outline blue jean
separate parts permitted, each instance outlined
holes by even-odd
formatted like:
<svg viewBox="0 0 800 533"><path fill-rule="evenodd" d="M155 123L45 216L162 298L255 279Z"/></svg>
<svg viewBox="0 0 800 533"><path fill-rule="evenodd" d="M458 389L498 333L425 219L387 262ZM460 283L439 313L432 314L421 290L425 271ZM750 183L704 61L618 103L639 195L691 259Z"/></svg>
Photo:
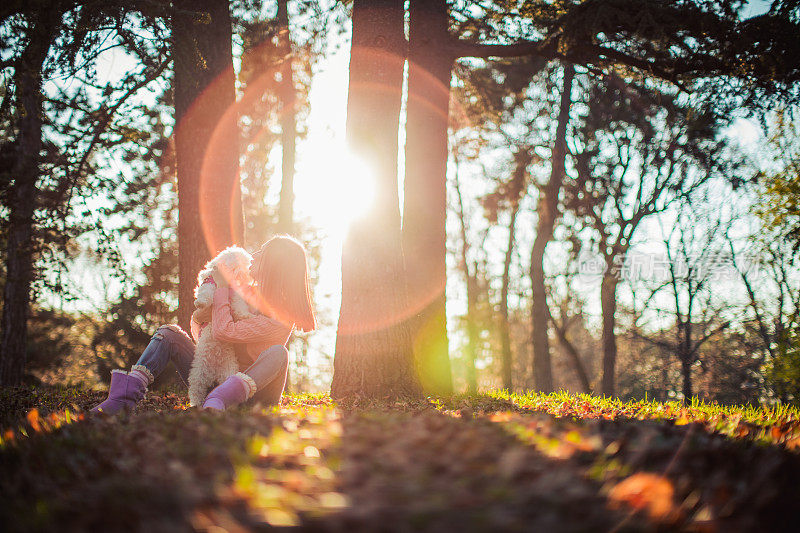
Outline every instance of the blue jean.
<svg viewBox="0 0 800 533"><path fill-rule="evenodd" d="M155 378L164 371L169 362L173 363L183 383L188 387L188 378L195 350L195 345L191 338L178 325L164 325L159 327L140 357L136 364L145 366ZM288 368L288 352L284 346L276 345L270 347L260 354L256 361L243 372L255 381L257 389L254 399L263 403L278 404L285 386Z"/></svg>

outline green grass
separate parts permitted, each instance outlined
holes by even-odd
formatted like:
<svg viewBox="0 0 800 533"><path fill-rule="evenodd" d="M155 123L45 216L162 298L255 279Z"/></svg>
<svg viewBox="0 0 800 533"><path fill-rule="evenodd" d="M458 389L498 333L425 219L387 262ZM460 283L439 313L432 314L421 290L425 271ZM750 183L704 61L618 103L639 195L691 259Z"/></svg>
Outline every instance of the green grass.
<svg viewBox="0 0 800 533"><path fill-rule="evenodd" d="M775 444L782 444L791 449L800 448L800 411L796 407L780 404L768 406L723 406L716 403L708 403L694 398L689 402L660 402L653 400L635 400L626 402L616 398L599 397L584 394L573 395L563 391L547 394L533 392L526 394L512 394L505 391L494 391L486 395L492 398L509 401L519 408L544 412L561 417L574 417L584 419L601 419L612 420L619 419L664 421L679 425L696 423L704 426L706 430L737 438L748 438Z"/></svg>

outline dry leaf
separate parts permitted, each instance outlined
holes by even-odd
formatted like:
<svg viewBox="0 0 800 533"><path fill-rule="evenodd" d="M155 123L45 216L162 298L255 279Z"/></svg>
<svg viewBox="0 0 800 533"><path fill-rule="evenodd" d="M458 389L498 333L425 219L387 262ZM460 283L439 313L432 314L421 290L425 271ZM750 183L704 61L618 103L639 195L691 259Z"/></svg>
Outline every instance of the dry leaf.
<svg viewBox="0 0 800 533"><path fill-rule="evenodd" d="M650 517L656 520L666 520L675 512L676 508L673 501L674 490L671 482L663 476L649 473L637 473L623 480L610 490L609 499L615 504L625 504L637 510L645 510Z"/></svg>

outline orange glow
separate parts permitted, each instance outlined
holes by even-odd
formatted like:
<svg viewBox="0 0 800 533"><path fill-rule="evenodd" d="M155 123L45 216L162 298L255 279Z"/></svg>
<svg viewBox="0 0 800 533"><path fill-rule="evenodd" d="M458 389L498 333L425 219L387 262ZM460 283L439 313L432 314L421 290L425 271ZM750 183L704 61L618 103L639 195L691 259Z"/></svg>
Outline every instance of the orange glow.
<svg viewBox="0 0 800 533"><path fill-rule="evenodd" d="M381 185L375 170L365 160L354 153L337 134L325 142L300 141L295 175L296 197L302 196L302 211L314 226L321 228L334 253L340 247L351 224L366 214L374 204ZM276 68L266 68L258 76L249 79L245 90L236 103L225 110L217 122L209 126L212 133L200 167L199 215L205 247L212 256L233 243L236 239L241 188L229 189L225 198L220 198L220 187L216 185L220 169L232 149L238 157L240 137L238 120L241 115L250 111L266 92L274 92ZM399 309L386 309L379 313L365 312L355 320L340 322L340 334L357 334L385 329L414 316L444 294L446 280L425 276L426 285L408 296L408 302ZM221 74L198 98L184 117L176 126L175 130L195 128L199 120L196 115L207 111L207 96L218 89L217 84L231 83L231 71ZM359 92L390 96L398 89L387 80L375 79L359 80L349 79L350 96ZM434 104L432 100L440 100L448 88L432 76L422 73L420 78L428 87L436 83L436 94L420 102L427 111L441 114L441 107ZM401 58L380 50L361 48L355 54L369 54L374 61L405 61ZM330 280L339 279L341 271L338 261L325 261L322 266L331 270L320 277ZM347 116L355 130L360 130L359 116ZM361 142L369 142L369 132L362 129L357 135ZM462 109L452 107L450 111L460 121L465 115ZM228 220L221 221L218 214L222 209L232 214ZM252 132L253 138L263 135L264 131ZM386 279L386 283L399 283L400 279ZM263 308L264 302L250 302ZM260 50L254 49L250 54L257 54Z"/></svg>
<svg viewBox="0 0 800 533"><path fill-rule="evenodd" d="M185 142L204 142L204 132L210 131L199 170L198 210L205 245L211 257L231 244L239 244L242 235L241 190L237 167L236 179L228 191L223 188L226 184L220 180L231 166L231 158L239 159L240 143L239 117L268 91L274 91L274 79L276 68L266 68L258 77L248 82L246 90L234 104L223 110L214 109L221 99L220 94L233 90L234 76L232 67L219 74L196 99L175 127L176 137L183 136ZM231 214L227 220L220 220L219 216L222 211ZM249 53L258 54L261 46ZM267 41L262 47L272 46ZM196 162L184 162L193 166Z"/></svg>

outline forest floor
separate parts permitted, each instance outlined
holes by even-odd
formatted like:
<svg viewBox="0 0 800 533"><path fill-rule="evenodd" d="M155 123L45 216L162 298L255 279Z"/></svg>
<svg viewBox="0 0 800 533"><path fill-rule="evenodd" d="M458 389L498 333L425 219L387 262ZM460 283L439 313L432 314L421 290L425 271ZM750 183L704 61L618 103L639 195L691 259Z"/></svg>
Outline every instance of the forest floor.
<svg viewBox="0 0 800 533"><path fill-rule="evenodd" d="M796 409L722 408L714 405L615 401L586 396L495 393L409 402L375 402L337 406L325 396L287 396L280 407L245 406L221 414L189 408L183 396L150 392L134 413L114 418L88 416L87 411L105 394L73 388L21 388L0 390L0 523L5 531L174 530L233 531L285 529L336 531L742 531L795 531L800 515L800 418Z"/></svg>

